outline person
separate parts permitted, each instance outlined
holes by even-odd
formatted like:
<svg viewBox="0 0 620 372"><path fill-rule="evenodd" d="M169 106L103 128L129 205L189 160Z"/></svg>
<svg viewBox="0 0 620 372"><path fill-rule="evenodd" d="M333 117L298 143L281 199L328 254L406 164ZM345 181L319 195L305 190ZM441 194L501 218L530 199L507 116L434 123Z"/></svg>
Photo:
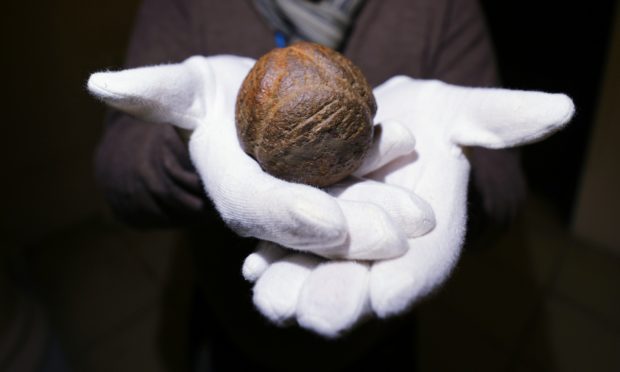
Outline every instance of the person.
<svg viewBox="0 0 620 372"><path fill-rule="evenodd" d="M131 225L150 228L179 227L187 229L194 247L194 260L200 289L194 326L203 327L212 344L214 370L230 370L252 368L256 370L287 369L361 370L375 368L387 370L413 369L415 363L411 355L414 336L411 314L389 322L369 321L339 340L328 342L295 327L279 328L266 323L253 309L248 293L250 288L239 273L240 262L257 244L253 239L240 239L222 223L203 190L201 181L191 163L186 145L171 126L153 125L115 111L109 114L96 158L96 178L117 217ZM402 74L421 79L437 79L456 85L489 87L499 84L491 42L479 4L473 0L388 0L379 2L361 2L333 46L359 66L371 85L375 86L396 75ZM182 61L191 56L229 54L257 58L286 40L309 38L293 12L277 7L282 1L272 2L286 28L265 14L265 2L197 0L144 0L138 13L124 68ZM481 220L502 223L514 215L523 196L524 181L517 154L513 151L473 148L471 155L473 174L472 200L479 201Z"/></svg>

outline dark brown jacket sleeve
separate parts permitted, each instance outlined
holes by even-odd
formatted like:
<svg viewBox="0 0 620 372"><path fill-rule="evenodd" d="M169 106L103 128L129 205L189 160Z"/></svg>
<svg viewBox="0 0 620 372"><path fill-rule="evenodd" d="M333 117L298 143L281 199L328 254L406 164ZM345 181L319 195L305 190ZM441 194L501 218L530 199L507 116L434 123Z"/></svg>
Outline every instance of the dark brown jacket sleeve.
<svg viewBox="0 0 620 372"><path fill-rule="evenodd" d="M440 22L431 28L437 28L430 33L435 36L430 51L429 74L431 78L436 78L448 83L466 86L495 86L499 84L494 53L484 17L476 0L451 0L442 2Z"/></svg>
<svg viewBox="0 0 620 372"><path fill-rule="evenodd" d="M190 161L187 148L170 125L147 123L128 116L117 111L110 111L107 117L105 130L96 155L95 167L97 180L111 208L120 219L132 225L141 226L159 226L188 224L204 219L209 206L199 179ZM145 0L138 12L127 55L126 68L157 64L179 62L196 53L197 49L190 8L184 1L154 0Z"/></svg>

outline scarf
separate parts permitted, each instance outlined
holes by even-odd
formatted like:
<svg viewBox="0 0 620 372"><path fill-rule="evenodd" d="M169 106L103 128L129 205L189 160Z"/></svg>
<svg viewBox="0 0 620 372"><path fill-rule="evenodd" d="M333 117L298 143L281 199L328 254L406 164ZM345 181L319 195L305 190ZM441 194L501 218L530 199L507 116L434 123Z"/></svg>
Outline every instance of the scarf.
<svg viewBox="0 0 620 372"><path fill-rule="evenodd" d="M356 14L363 4L365 0L326 0L318 1L296 0L253 0L254 4L259 13L264 17L276 34L276 42L279 47L284 47L287 43L302 40L315 42L337 50L342 47Z"/></svg>

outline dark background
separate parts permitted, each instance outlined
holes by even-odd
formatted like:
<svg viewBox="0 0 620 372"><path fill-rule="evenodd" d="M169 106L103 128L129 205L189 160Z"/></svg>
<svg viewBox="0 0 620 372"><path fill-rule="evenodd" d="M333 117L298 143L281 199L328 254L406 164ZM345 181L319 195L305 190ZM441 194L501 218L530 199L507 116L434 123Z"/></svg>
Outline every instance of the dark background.
<svg viewBox="0 0 620 372"><path fill-rule="evenodd" d="M609 35L614 13L615 0L606 0L586 2L580 1L568 2L527 0L512 2L482 0L494 42L504 86L508 88L536 90L565 93L574 99L577 114L567 129L542 142L524 148L524 163L531 187L551 200L562 216L564 222L569 224L571 216L597 102L609 44Z"/></svg>
<svg viewBox="0 0 620 372"><path fill-rule="evenodd" d="M166 297L152 288L167 287L179 277L169 266L180 250L171 250L181 240L174 231L134 232L114 222L92 178L93 153L102 129L104 107L86 93L85 82L93 71L121 68L132 20L138 0L81 1L56 0L37 2L11 2L4 5L1 22L3 79L2 158L0 233L0 339L5 325L19 312L23 289L43 304L57 343L75 370L156 370L163 370L158 361L163 344L148 339L113 337L118 330L138 329L148 336L162 316L145 310L143 303L156 303ZM543 255L543 274L555 272L557 259L571 261L562 252L565 241L547 235L553 230L565 234L571 219L598 98L616 2L611 0L583 2L523 0L516 2L482 0L497 55L504 87L566 93L574 99L578 114L566 130L541 143L523 147L524 165L533 194L546 208L529 210L528 218L542 225L543 245L555 247ZM615 319L610 323L613 336L591 337L577 319L594 311L582 305L576 313L563 311L567 294L547 299L551 287L538 283L538 264L519 247L530 239L518 231L507 238L516 244L516 259L508 259L515 273L489 266L483 256L467 255L441 302L440 311L421 311L421 333L443 335L433 350L430 343L420 342L422 351L447 353L438 357L439 365L451 359L464 363L473 355L477 366L514 365L540 366L519 370L563 370L547 357L569 349L546 343L545 326L560 324L562 338L574 340L578 351L596 366L605 350L618 351L620 326ZM535 344L536 352L521 361L522 350L501 337L479 340L476 334L499 334L503 329L521 343ZM454 314L451 309L475 303L485 304L486 309ZM179 359L183 344L167 349L166 363ZM16 350L29 350L26 359L32 360L41 350L29 344ZM610 305L602 300L603 312L618 313L618 301ZM487 297L506 299L503 305L484 303ZM600 285L585 287L583 293L601 292ZM149 261L139 261L146 250L154 255ZM590 343L598 345L595 352L582 349ZM536 272L534 284L522 277L530 277L530 271ZM187 300L176 295L173 306ZM540 222L550 215L559 222ZM427 370L438 370L436 364L429 363ZM482 272L493 276L493 281L482 277ZM507 324L525 329L514 331ZM520 292L531 285L531 293ZM0 371L4 360L0 349ZM618 273L616 265L607 271ZM613 283L604 277L601 284Z"/></svg>

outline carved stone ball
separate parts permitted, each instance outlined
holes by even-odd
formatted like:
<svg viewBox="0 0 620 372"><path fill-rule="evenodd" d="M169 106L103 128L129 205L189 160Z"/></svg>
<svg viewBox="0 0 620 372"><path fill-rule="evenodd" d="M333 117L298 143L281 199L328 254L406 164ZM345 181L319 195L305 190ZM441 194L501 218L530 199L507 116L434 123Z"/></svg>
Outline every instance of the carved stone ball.
<svg viewBox="0 0 620 372"><path fill-rule="evenodd" d="M260 58L245 79L238 94L236 105L236 125L239 140L244 151L254 158L266 172L284 180L322 187L338 182L356 170L361 164L372 142L373 132L373 120L377 107L371 88L360 70L352 62L333 50L317 44L306 42L300 42L285 48L275 49Z"/></svg>

